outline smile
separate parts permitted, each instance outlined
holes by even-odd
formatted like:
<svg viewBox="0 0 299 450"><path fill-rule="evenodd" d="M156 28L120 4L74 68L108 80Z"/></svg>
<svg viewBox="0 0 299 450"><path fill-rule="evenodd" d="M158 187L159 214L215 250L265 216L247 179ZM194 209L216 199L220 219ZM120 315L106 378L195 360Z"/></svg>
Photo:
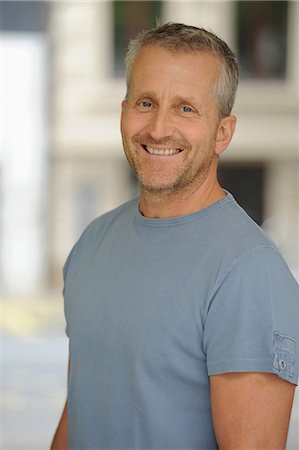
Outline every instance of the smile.
<svg viewBox="0 0 299 450"><path fill-rule="evenodd" d="M176 148L169 148L163 149L153 148L146 145L142 145L143 148L149 153L153 155L160 155L164 156L175 155L181 152L183 150Z"/></svg>

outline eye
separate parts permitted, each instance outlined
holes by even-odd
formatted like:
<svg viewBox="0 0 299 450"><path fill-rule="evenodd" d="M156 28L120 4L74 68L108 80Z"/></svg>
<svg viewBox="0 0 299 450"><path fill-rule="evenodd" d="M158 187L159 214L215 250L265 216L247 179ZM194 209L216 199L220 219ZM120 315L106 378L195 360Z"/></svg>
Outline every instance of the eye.
<svg viewBox="0 0 299 450"><path fill-rule="evenodd" d="M152 109L153 105L153 103L147 100L142 100L137 102L137 108L142 111L146 111Z"/></svg>
<svg viewBox="0 0 299 450"><path fill-rule="evenodd" d="M181 106L181 108L180 108L183 113L192 113L194 112L193 108L187 105L183 105L185 106Z"/></svg>
<svg viewBox="0 0 299 450"><path fill-rule="evenodd" d="M151 107L151 103L147 101L142 101L141 103L142 107L147 108Z"/></svg>

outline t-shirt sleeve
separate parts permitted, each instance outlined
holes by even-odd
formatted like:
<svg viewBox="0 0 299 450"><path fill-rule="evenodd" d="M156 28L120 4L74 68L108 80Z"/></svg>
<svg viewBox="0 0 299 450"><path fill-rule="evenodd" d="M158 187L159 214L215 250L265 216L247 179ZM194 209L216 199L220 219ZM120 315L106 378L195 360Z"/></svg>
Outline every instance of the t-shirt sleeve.
<svg viewBox="0 0 299 450"><path fill-rule="evenodd" d="M66 323L65 330L67 337L69 337L69 326L67 318L66 309L67 308L66 303L67 299L66 301L67 280L67 276L72 257L75 250L76 246L74 246L68 256L64 265L63 270L63 284L64 282L63 289L64 307Z"/></svg>
<svg viewBox="0 0 299 450"><path fill-rule="evenodd" d="M297 384L298 376L299 295L298 285L281 256L276 250L270 247L262 247L246 253L236 260L228 269L212 295L205 321L204 330L204 349L206 354L208 371L209 375L233 372L271 372L292 383Z"/></svg>

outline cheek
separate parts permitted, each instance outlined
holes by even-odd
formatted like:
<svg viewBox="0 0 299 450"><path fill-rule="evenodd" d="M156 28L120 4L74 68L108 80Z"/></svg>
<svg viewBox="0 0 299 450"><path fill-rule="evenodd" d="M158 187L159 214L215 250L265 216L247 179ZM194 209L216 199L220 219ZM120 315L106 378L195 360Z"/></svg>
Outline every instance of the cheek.
<svg viewBox="0 0 299 450"><path fill-rule="evenodd" d="M121 129L122 133L126 135L128 137L132 137L141 130L140 121L139 119L135 117L130 115L124 114L121 121Z"/></svg>
<svg viewBox="0 0 299 450"><path fill-rule="evenodd" d="M205 140L205 131L201 130L200 129L195 127L196 128L188 128L179 130L180 134L187 140L192 147L196 148L203 145L203 143Z"/></svg>
<svg viewBox="0 0 299 450"><path fill-rule="evenodd" d="M190 141L193 145L197 145L201 146L210 145L213 140L214 142L215 136L215 131L210 128L208 124L204 124L204 125L193 126L192 128L189 128L188 132L188 136Z"/></svg>

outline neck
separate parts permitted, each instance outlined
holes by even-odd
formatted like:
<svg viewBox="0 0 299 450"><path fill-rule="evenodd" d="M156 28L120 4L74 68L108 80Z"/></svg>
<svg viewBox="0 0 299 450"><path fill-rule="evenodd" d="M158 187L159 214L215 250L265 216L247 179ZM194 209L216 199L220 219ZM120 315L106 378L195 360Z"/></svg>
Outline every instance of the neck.
<svg viewBox="0 0 299 450"><path fill-rule="evenodd" d="M201 184L192 189L187 187L184 191L176 192L177 191L155 192L146 190L141 187L140 198L140 211L143 216L150 218L172 218L190 214L199 210L207 207L224 197L225 197L225 193L219 184L216 174L217 167L212 163L211 169L208 173L207 176Z"/></svg>

